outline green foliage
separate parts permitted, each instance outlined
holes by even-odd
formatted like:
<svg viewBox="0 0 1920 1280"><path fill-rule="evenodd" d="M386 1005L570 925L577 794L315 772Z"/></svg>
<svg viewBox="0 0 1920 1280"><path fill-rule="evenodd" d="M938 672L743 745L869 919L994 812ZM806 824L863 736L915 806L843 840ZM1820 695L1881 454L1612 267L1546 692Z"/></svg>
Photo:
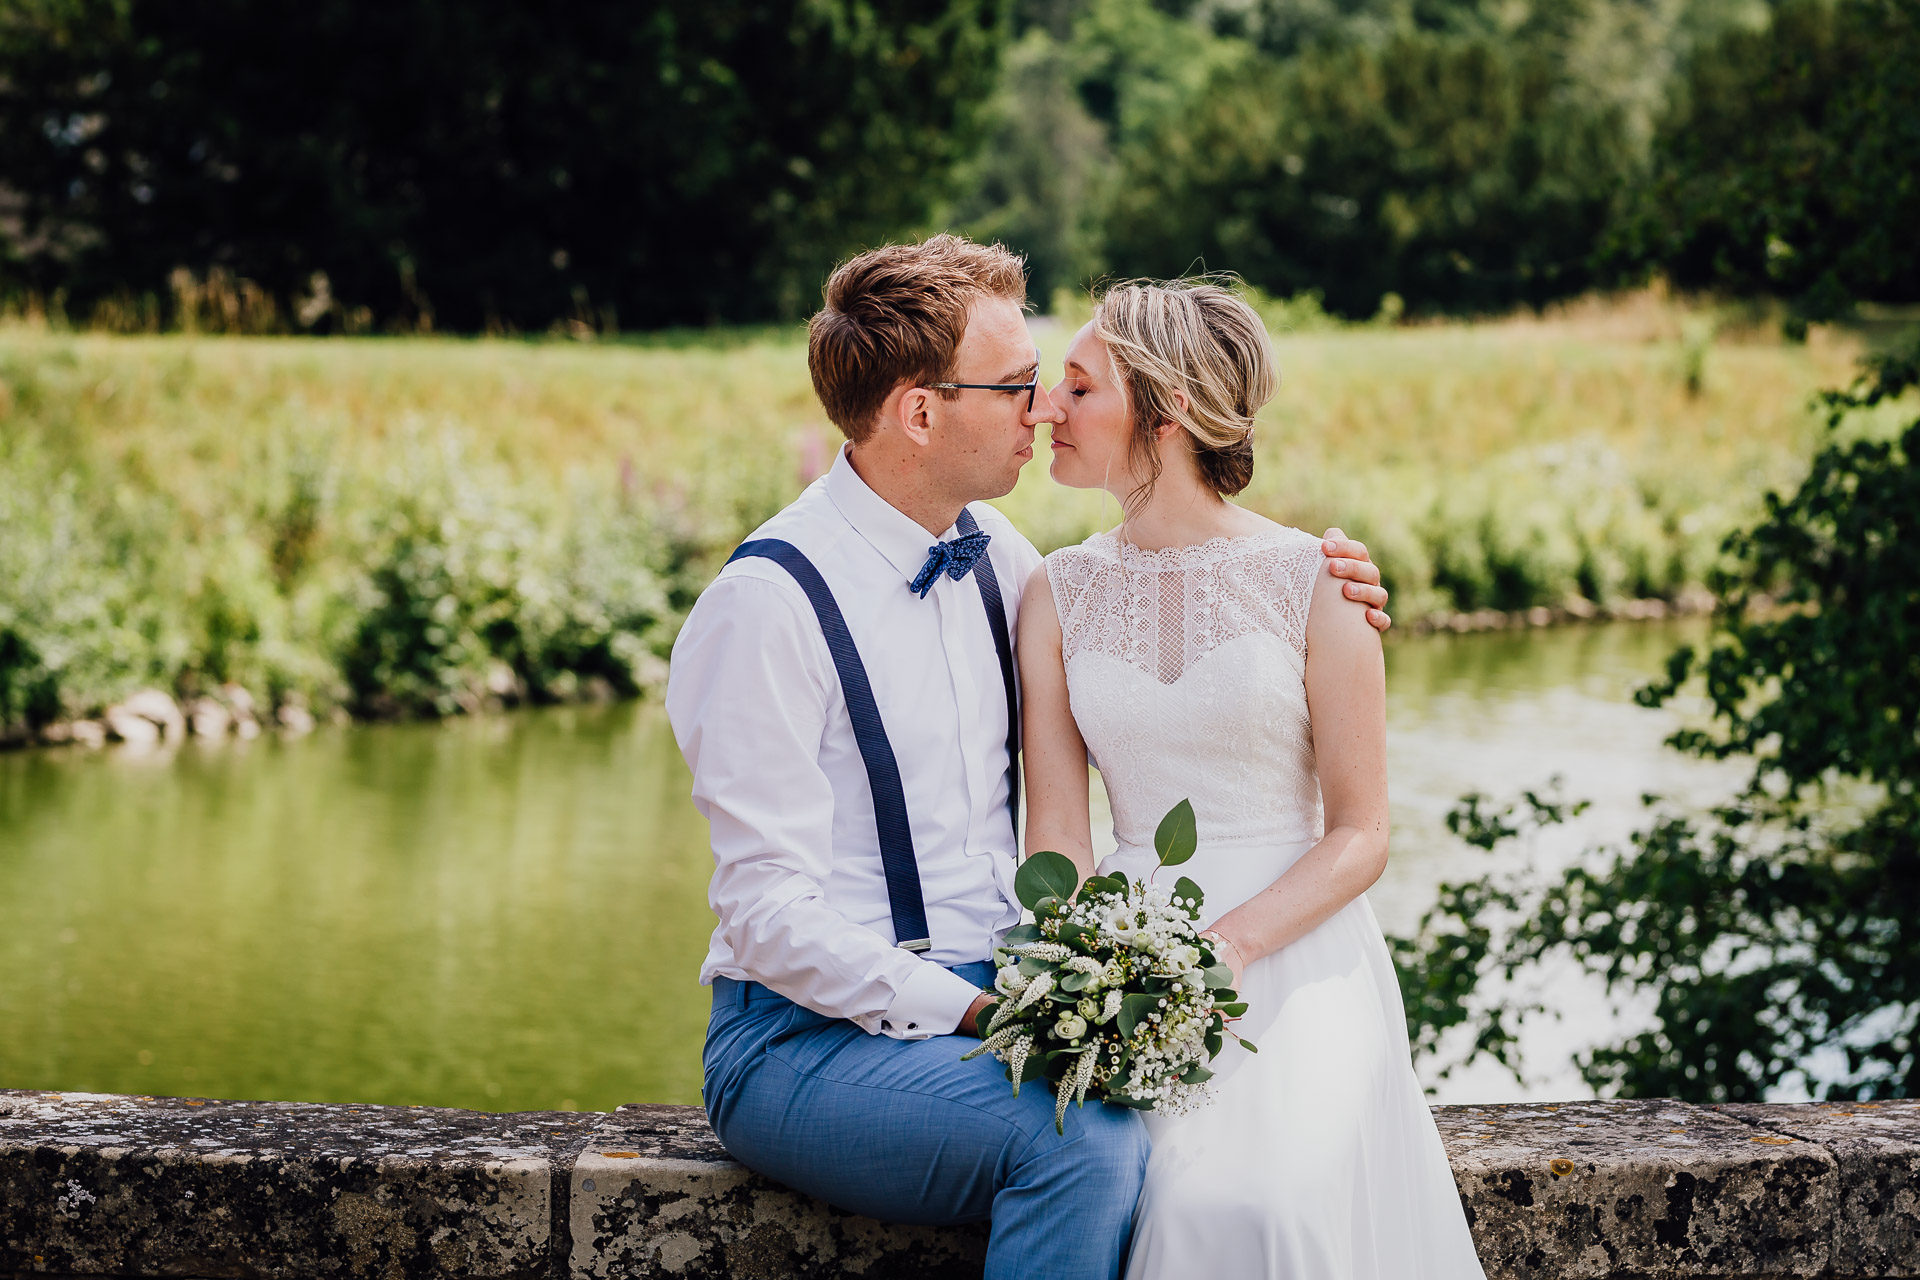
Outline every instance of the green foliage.
<svg viewBox="0 0 1920 1280"><path fill-rule="evenodd" d="M1702 818L1662 814L1602 863L1576 867L1545 888L1489 880L1446 887L1415 941L1396 943L1415 1041L1429 1053L1449 1027L1470 1026L1473 1048L1512 1067L1516 1020L1531 1008L1474 1001L1479 981L1565 954L1613 987L1637 988L1654 996L1653 1027L1589 1054L1579 1066L1594 1087L1629 1095L1751 1101L1788 1082L1831 1097L1913 1096L1920 1084L1920 671L1920 419L1892 438L1835 438L1817 456L1807 480L1788 498L1770 494L1764 518L1726 541L1727 563L1713 583L1721 601L1704 677L1715 728L1677 732L1671 745L1702 756L1751 758L1754 768L1746 791ZM1835 429L1920 383L1920 335L1904 349L1876 359L1853 389L1824 396ZM1469 797L1452 819L1455 831L1484 848L1569 811L1528 794L1528 818L1487 811L1483 797ZM1673 697L1697 660L1688 649L1674 655L1667 680L1640 695L1650 705Z"/></svg>
<svg viewBox="0 0 1920 1280"><path fill-rule="evenodd" d="M1565 94L1544 50L1489 36L1406 31L1383 42L1314 46L1289 61L1252 60L1218 73L1190 107L1128 150L1107 229L1108 259L1124 273L1176 274L1196 255L1211 265L1230 266L1264 289L1284 293L1322 287L1330 309L1345 316L1369 317L1391 291L1418 309L1488 309L1562 296L1590 285L1587 257L1633 164L1616 121Z"/></svg>
<svg viewBox="0 0 1920 1280"><path fill-rule="evenodd" d="M824 269L843 252L917 224L968 151L1007 29L999 0L959 0L933 7L890 0L672 0L640 7L602 1L545 9L497 0L335 0L267 7L232 0L38 0L0 7L0 182L22 202L11 246L13 281L142 327L171 288L179 322L213 318L228 329L541 328L564 321L587 331L803 314L813 304Z"/></svg>
<svg viewBox="0 0 1920 1280"><path fill-rule="evenodd" d="M1618 261L1665 270L1680 284L1791 298L1796 328L1845 314L1857 298L1899 303L1920 300L1920 79L1920 3L1915 0L1781 0L1764 28L1732 31L1690 60L1674 109L1659 131L1652 177L1611 239Z"/></svg>
<svg viewBox="0 0 1920 1280"><path fill-rule="evenodd" d="M156 482L154 458L85 449L86 433L72 431L71 403L56 364L0 369L0 386L40 420L0 435L0 740L22 737L58 720L89 715L145 685L188 696L237 682L268 706L297 699L322 712L336 706L362 715L447 714L493 703L635 693L664 677L664 655L687 601L673 599L685 570L672 536L652 515L615 492L580 486L556 493L474 457L459 430L417 431L386 452L386 470L364 466L291 429L264 429L217 493L185 493ZM37 430L65 421L67 432Z"/></svg>
<svg viewBox="0 0 1920 1280"><path fill-rule="evenodd" d="M1154 843L1160 867L1180 865L1190 860L1197 850L1197 819L1190 801L1183 799L1166 814L1156 828Z"/></svg>
<svg viewBox="0 0 1920 1280"><path fill-rule="evenodd" d="M1071 860L1061 854L1051 851L1035 851L1023 861L1016 876L1016 894L1023 906L1036 912L1049 898L1064 902L1072 898L1079 885L1078 872Z"/></svg>

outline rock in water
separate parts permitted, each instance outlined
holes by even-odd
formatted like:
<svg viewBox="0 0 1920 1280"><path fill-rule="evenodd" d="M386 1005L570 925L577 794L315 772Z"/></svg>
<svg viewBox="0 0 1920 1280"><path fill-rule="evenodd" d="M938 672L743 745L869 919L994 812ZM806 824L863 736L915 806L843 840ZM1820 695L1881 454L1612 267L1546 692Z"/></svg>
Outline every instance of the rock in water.
<svg viewBox="0 0 1920 1280"><path fill-rule="evenodd" d="M121 705L107 708L104 717L107 727L113 737L130 745L139 746L151 745L159 740L162 731L155 723Z"/></svg>
<svg viewBox="0 0 1920 1280"><path fill-rule="evenodd" d="M169 741L176 741L186 735L186 720L179 707L169 695L157 689L146 689L133 694L121 704L118 710L147 720L160 730ZM111 710L108 721L112 722Z"/></svg>
<svg viewBox="0 0 1920 1280"><path fill-rule="evenodd" d="M188 716L194 736L206 738L221 738L227 734L232 724L232 717L225 705L210 697L200 697L190 704Z"/></svg>

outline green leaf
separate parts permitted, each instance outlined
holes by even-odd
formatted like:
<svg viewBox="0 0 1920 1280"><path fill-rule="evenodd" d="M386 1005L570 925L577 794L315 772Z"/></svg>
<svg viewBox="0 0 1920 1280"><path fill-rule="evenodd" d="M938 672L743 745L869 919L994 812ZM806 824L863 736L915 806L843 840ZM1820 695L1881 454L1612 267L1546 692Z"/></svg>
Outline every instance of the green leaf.
<svg viewBox="0 0 1920 1280"><path fill-rule="evenodd" d="M1233 976L1231 968L1224 964L1216 963L1203 970L1203 977L1209 987L1216 990L1224 988L1231 988L1233 984Z"/></svg>
<svg viewBox="0 0 1920 1280"><path fill-rule="evenodd" d="M1209 1058L1218 1057L1224 1042L1222 1034L1218 1029L1209 1032L1205 1038L1205 1047Z"/></svg>
<svg viewBox="0 0 1920 1280"><path fill-rule="evenodd" d="M1155 1105L1153 1101L1137 1099L1124 1095L1109 1095L1103 1100L1110 1104L1127 1107L1138 1110L1147 1111L1153 1110Z"/></svg>
<svg viewBox="0 0 1920 1280"><path fill-rule="evenodd" d="M1122 1035L1130 1037L1137 1026L1159 1007L1159 997L1151 994L1136 993L1125 997L1117 1017L1117 1022Z"/></svg>
<svg viewBox="0 0 1920 1280"><path fill-rule="evenodd" d="M1213 1077L1214 1073L1199 1064L1195 1064L1179 1077L1181 1083L1193 1085L1203 1083Z"/></svg>
<svg viewBox="0 0 1920 1280"><path fill-rule="evenodd" d="M1071 898L1079 882L1078 872L1071 860L1061 854L1051 851L1039 851L1030 855L1018 869L1015 884L1016 894L1023 906L1038 912L1040 902L1049 897L1063 900Z"/></svg>
<svg viewBox="0 0 1920 1280"><path fill-rule="evenodd" d="M1076 945L1086 950L1092 950L1098 943L1098 935L1091 930L1069 921L1061 923L1058 934L1058 942L1069 945Z"/></svg>
<svg viewBox="0 0 1920 1280"><path fill-rule="evenodd" d="M1093 980L1093 975L1077 972L1071 972L1059 980L1057 989L1066 992L1080 992Z"/></svg>
<svg viewBox="0 0 1920 1280"><path fill-rule="evenodd" d="M1204 902L1204 894L1199 885L1189 878L1182 876L1175 882L1174 893L1177 898L1191 899L1194 905L1188 910L1197 919L1199 908Z"/></svg>
<svg viewBox="0 0 1920 1280"><path fill-rule="evenodd" d="M1091 876L1081 885L1080 895L1082 900L1102 894L1125 896L1128 890L1128 883L1123 875L1114 874Z"/></svg>
<svg viewBox="0 0 1920 1280"><path fill-rule="evenodd" d="M1003 937L1002 946L1011 947L1043 940L1044 935L1037 925L1024 923L1010 928Z"/></svg>
<svg viewBox="0 0 1920 1280"><path fill-rule="evenodd" d="M1237 1018L1244 1015L1248 1007L1245 1002L1234 1002L1215 1006L1218 1011L1230 1018Z"/></svg>
<svg viewBox="0 0 1920 1280"><path fill-rule="evenodd" d="M1258 1053L1257 1045L1249 1039L1240 1036L1239 1041L1241 1046L1251 1053Z"/></svg>
<svg viewBox="0 0 1920 1280"><path fill-rule="evenodd" d="M1178 866L1191 859L1197 849L1197 822L1190 801L1183 799L1166 814L1155 831L1154 844L1161 867Z"/></svg>

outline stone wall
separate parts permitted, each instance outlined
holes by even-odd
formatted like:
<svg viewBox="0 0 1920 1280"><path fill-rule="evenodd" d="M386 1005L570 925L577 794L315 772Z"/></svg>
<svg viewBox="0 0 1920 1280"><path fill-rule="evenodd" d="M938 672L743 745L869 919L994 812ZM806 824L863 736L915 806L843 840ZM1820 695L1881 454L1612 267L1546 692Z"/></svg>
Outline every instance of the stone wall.
<svg viewBox="0 0 1920 1280"><path fill-rule="evenodd" d="M898 1228L840 1212L754 1176L725 1157L697 1107L627 1106L614 1113L477 1113L438 1109L169 1099L0 1091L0 1276L339 1277L726 1278L871 1276L883 1280L978 1276L985 1228ZM1435 1109L1482 1259L1494 1280L1624 1280L1629 1277L1819 1278L1920 1277L1920 1103L1701 1107L1651 1100Z"/></svg>

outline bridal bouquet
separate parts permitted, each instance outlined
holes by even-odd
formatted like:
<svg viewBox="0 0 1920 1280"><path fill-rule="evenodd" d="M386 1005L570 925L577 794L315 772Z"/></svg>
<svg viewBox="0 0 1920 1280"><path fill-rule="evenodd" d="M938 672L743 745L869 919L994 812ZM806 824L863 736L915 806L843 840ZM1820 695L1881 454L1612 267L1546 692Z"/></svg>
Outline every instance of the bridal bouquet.
<svg viewBox="0 0 1920 1280"><path fill-rule="evenodd" d="M1082 1105L1086 1097L1142 1110L1183 1111L1206 1099L1207 1063L1220 1052L1231 1021L1246 1011L1232 987L1232 973L1197 930L1203 891L1185 876L1172 886L1130 881L1121 873L1091 877L1074 892L1079 876L1071 860L1055 851L1030 854L1016 877L1016 893L1035 921L1011 929L995 952L997 1001L981 1011L983 1042L965 1058L991 1053L1006 1066L1016 1097L1023 1083L1044 1078L1056 1092L1056 1128L1063 1133L1067 1101ZM1196 821L1190 802L1182 801L1161 821L1154 840L1161 869L1185 863L1197 849Z"/></svg>

